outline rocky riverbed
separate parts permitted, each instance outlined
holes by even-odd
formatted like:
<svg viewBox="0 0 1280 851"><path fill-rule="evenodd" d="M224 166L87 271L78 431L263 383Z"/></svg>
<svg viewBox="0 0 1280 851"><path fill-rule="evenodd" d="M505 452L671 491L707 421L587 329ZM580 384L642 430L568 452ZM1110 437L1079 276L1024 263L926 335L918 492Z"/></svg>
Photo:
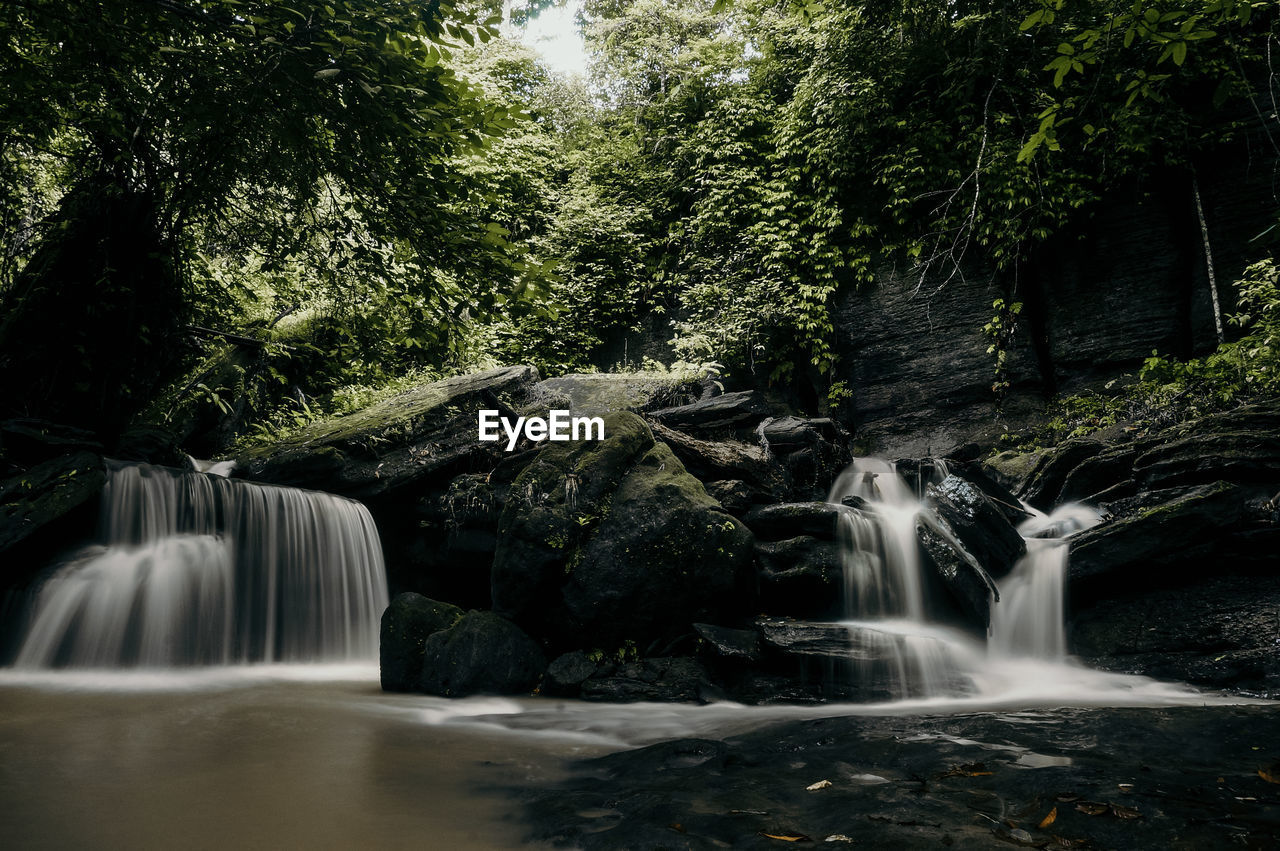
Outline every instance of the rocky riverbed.
<svg viewBox="0 0 1280 851"><path fill-rule="evenodd" d="M532 839L582 849L642 849L783 848L792 846L903 848L945 847L985 849L1013 846L1047 848L1271 848L1280 842L1280 731L1274 706L1043 710L934 716L842 717L788 722L728 738L678 739L576 763L573 776L549 789L523 793Z"/></svg>

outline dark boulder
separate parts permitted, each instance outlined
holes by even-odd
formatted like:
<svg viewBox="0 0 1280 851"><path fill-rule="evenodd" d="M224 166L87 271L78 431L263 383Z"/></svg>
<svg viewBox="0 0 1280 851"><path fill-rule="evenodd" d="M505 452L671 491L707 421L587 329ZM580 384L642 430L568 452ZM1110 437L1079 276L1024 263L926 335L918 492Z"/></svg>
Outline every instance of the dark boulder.
<svg viewBox="0 0 1280 851"><path fill-rule="evenodd" d="M840 544L808 536L801 536L776 542L758 541L755 546L760 611L770 614L800 617L818 617L839 613L843 575Z"/></svg>
<svg viewBox="0 0 1280 851"><path fill-rule="evenodd" d="M748 484L755 492L775 498L781 494L783 487L782 475L778 466L761 447L731 439L713 441L701 440L656 422L651 425L654 436L668 446L690 474L704 482L723 480L740 480Z"/></svg>
<svg viewBox="0 0 1280 851"><path fill-rule="evenodd" d="M757 431L771 452L782 454L824 442L836 442L842 437L840 428L832 418L803 418L790 416L766 419Z"/></svg>
<svg viewBox="0 0 1280 851"><path fill-rule="evenodd" d="M599 666L580 650L575 650L561 655L551 662L547 670L544 681L543 692L550 695L573 696L577 695L583 682L597 672Z"/></svg>
<svg viewBox="0 0 1280 851"><path fill-rule="evenodd" d="M609 671L592 676L581 684L581 698L588 700L614 702L652 701L704 703L724 698L723 692L714 685L707 671L697 660L687 657L657 657L621 664Z"/></svg>
<svg viewBox="0 0 1280 851"><path fill-rule="evenodd" d="M1044 458L1018 496L1041 511L1050 511L1060 500L1060 495L1070 473L1085 461L1098 455L1105 450L1105 445L1098 441L1087 439L1075 439L1062 442Z"/></svg>
<svg viewBox="0 0 1280 851"><path fill-rule="evenodd" d="M1218 545L1240 527L1245 515L1246 490L1224 481L1192 488L1177 488L1143 494L1136 498L1111 504L1117 515L1110 521L1072 537L1069 574L1073 593L1076 597L1112 594L1139 587L1150 588L1152 582L1165 582L1173 578L1170 574L1184 568L1195 570L1203 568L1203 559L1213 553Z"/></svg>
<svg viewBox="0 0 1280 851"><path fill-rule="evenodd" d="M787 618L761 618L754 623L761 636L763 646L771 652L789 657L808 656L840 660L849 659L852 652L852 643L849 629L837 623L799 621Z"/></svg>
<svg viewBox="0 0 1280 851"><path fill-rule="evenodd" d="M806 535L825 540L836 540L837 518L841 508L824 502L802 502L798 503L784 503L764 506L751 510L742 520L759 539L775 541Z"/></svg>
<svg viewBox="0 0 1280 851"><path fill-rule="evenodd" d="M761 657L759 632L752 630L736 629L696 622L693 627L710 655L720 660L748 663L758 662Z"/></svg>
<svg viewBox="0 0 1280 851"><path fill-rule="evenodd" d="M684 431L704 432L751 428L771 413L771 407L761 392L752 390L724 394L700 400L691 404L652 411L649 416L666 426Z"/></svg>
<svg viewBox="0 0 1280 851"><path fill-rule="evenodd" d="M1280 655L1276 654L1277 626L1276 612L1280 610L1280 576L1227 576L1203 575L1182 586L1148 589L1139 594L1125 594L1101 601L1076 614L1071 629L1072 650L1091 666L1179 681L1210 687L1242 690L1272 698L1280 697Z"/></svg>
<svg viewBox="0 0 1280 851"><path fill-rule="evenodd" d="M1151 489L1200 484L1221 480L1243 483L1280 483L1280 435L1273 432L1223 432L1214 430L1162 443L1143 453L1133 461L1133 477L1140 485ZM1204 429L1219 424L1209 420Z"/></svg>
<svg viewBox="0 0 1280 851"><path fill-rule="evenodd" d="M613 647L629 640L642 645L687 633L691 621L716 618L743 602L736 597L751 561L751 536L746 527L725 512L635 414L623 413L606 415L606 440L548 445L516 480L503 512L493 570L493 605L537 635L567 646L581 646L581 635L591 635L598 646Z"/></svg>
<svg viewBox="0 0 1280 851"><path fill-rule="evenodd" d="M452 476L477 469L492 469L507 457L505 442L478 442L478 410L495 408L505 416L515 416L514 409L524 405L538 375L533 367L515 366L455 377L426 384L346 416L313 424L287 440L243 451L237 457L248 478L271 483L319 489L361 499L377 498L409 486L442 489Z"/></svg>
<svg viewBox="0 0 1280 851"><path fill-rule="evenodd" d="M103 458L93 453L80 451L43 462L0 481L0 581L6 588L23 584L36 575L52 557L86 539L93 533L97 517L97 501L107 479Z"/></svg>
<svg viewBox="0 0 1280 851"><path fill-rule="evenodd" d="M431 634L424 643L421 688L428 693L448 697L459 697L474 694L523 694L532 690L548 666L542 649L514 623L492 612L470 612L448 629Z"/></svg>
<svg viewBox="0 0 1280 851"><path fill-rule="evenodd" d="M1026 551L1025 541L1009 521L1004 511L973 484L955 475L950 475L939 484L928 486L926 493L930 500L932 509L943 519L964 549L973 555L991 577L999 578L1009 573Z"/></svg>
<svg viewBox="0 0 1280 851"><path fill-rule="evenodd" d="M998 588L976 558L963 547L945 520L927 512L917 516L916 531L926 564L973 626L984 632L989 628L992 602L1000 600Z"/></svg>
<svg viewBox="0 0 1280 851"><path fill-rule="evenodd" d="M659 373L626 373L620 374L601 372L559 376L539 382L534 389L533 398L546 407L565 408L576 414L596 415L621 411L642 411L692 403L702 396L702 381L682 379Z"/></svg>
<svg viewBox="0 0 1280 851"><path fill-rule="evenodd" d="M407 692L420 690L426 640L432 635L454 626L463 616L463 610L450 604L436 601L411 592L405 592L396 596L382 615L380 626L380 672L381 684L384 691Z"/></svg>
<svg viewBox="0 0 1280 851"><path fill-rule="evenodd" d="M740 590L751 564L752 536L745 526L722 510L663 444L655 444L628 473L614 493L611 508L593 537L579 550L580 554L562 594L571 622L606 645L630 639L642 642L679 635L695 620L731 613L745 601Z"/></svg>
<svg viewBox="0 0 1280 851"><path fill-rule="evenodd" d="M1041 449L1033 452L1023 452L1015 450L1006 450L990 456L981 462L980 469L993 481L1016 497L1023 492L1041 466L1053 452L1049 449Z"/></svg>
<svg viewBox="0 0 1280 851"><path fill-rule="evenodd" d="M709 496L718 501L728 513L739 518L744 517L754 506L770 503L770 495L741 480L717 480L704 482L704 486Z"/></svg>

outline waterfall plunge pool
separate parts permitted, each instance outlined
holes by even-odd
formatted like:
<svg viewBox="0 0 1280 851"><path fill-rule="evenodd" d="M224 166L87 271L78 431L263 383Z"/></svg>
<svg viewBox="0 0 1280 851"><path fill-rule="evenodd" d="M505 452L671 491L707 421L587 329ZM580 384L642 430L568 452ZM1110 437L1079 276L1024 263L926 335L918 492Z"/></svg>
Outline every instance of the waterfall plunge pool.
<svg viewBox="0 0 1280 851"><path fill-rule="evenodd" d="M382 693L370 665L257 665L175 671L0 671L0 800L4 801L7 845L14 848L304 847L309 848L500 848L565 841L580 847L653 847L643 829L669 829L650 813L628 810L653 783L662 788L662 809L688 810L670 823L715 816L725 836L767 817L730 813L733 809L771 812L787 799L758 804L765 794L760 777L734 778L722 759L703 759L709 741L748 751L744 764L777 766L766 777L823 780L858 791L878 813L929 752L938 771L980 761L1077 773L1096 760L1152 742L1143 759L1170 764L1184 748L1182 727L1223 738L1219 765L1194 764L1203 772L1253 773L1266 748L1280 743L1261 723L1274 717L1273 706L1230 706L1241 699L1172 691L1151 681L1120 678L1128 688L1090 694L1078 680L1065 679L1056 695L930 699L910 702L792 706L597 704L546 698L470 698L458 700ZM982 819L952 814L959 834L992 839ZM636 770L608 773L609 760L635 760ZM805 818L800 808L822 802L803 790L793 819ZM601 800L581 807L584 782ZM842 834L866 825L864 812ZM1119 774L1140 772L1137 759ZM676 775L683 790L665 787Z"/></svg>

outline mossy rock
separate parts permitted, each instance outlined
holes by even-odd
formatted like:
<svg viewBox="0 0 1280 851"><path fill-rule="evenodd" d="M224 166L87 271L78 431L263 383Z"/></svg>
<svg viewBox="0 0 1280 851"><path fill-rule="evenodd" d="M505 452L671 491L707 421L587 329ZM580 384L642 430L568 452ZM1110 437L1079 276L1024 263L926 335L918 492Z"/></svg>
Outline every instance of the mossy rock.
<svg viewBox="0 0 1280 851"><path fill-rule="evenodd" d="M425 642L421 678L422 689L428 693L448 697L460 697L475 694L519 694L531 692L548 666L540 647L514 623L491 612L470 612L449 629L432 634Z"/></svg>
<svg viewBox="0 0 1280 851"><path fill-rule="evenodd" d="M384 691L407 692L419 690L426 642L431 635L450 628L463 619L464 613L458 606L433 600L413 592L405 592L396 596L382 615L380 626L380 670L381 684Z"/></svg>
<svg viewBox="0 0 1280 851"><path fill-rule="evenodd" d="M644 644L688 632L692 620L709 620L736 603L735 594L751 563L751 533L718 505L640 418L626 412L605 415L605 440L551 445L516 479L502 517L492 585L494 606L536 634L568 647L588 633L596 646L615 646L629 640Z"/></svg>
<svg viewBox="0 0 1280 851"><path fill-rule="evenodd" d="M236 457L251 479L285 485L314 488L363 499L384 495L400 488L434 480L442 489L452 475L472 469L492 469L506 456L504 444L478 442L478 414L481 409L513 409L522 406L539 373L532 367L515 365L428 383L354 413L313 424L285 440L244 450Z"/></svg>
<svg viewBox="0 0 1280 851"><path fill-rule="evenodd" d="M94 453L82 451L49 460L0 483L0 563L5 565L3 580L6 585L20 584L43 567L47 559L74 542L91 534L96 515L95 504L106 482L106 471L102 458Z"/></svg>

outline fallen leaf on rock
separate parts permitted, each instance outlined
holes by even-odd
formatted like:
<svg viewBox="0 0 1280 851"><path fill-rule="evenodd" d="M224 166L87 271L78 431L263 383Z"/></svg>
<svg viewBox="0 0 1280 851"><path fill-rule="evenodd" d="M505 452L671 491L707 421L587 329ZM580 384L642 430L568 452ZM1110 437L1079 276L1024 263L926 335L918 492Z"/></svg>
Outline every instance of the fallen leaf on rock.
<svg viewBox="0 0 1280 851"><path fill-rule="evenodd" d="M1265 769L1259 768L1257 772L1259 777L1265 781L1272 784L1280 784L1280 763L1275 763Z"/></svg>
<svg viewBox="0 0 1280 851"><path fill-rule="evenodd" d="M1061 802L1074 802L1080 800L1080 796L1078 795L1067 793L1057 795L1057 800Z"/></svg>
<svg viewBox="0 0 1280 851"><path fill-rule="evenodd" d="M811 838L802 834L772 834L761 831L758 835L775 840L787 842L812 842Z"/></svg>
<svg viewBox="0 0 1280 851"><path fill-rule="evenodd" d="M1038 825L1038 829L1042 830L1050 826L1056 821L1057 815L1057 808L1055 805L1051 810Z"/></svg>
<svg viewBox="0 0 1280 851"><path fill-rule="evenodd" d="M853 842L854 840L849 836L842 834L833 834L828 836L824 840L824 842Z"/></svg>
<svg viewBox="0 0 1280 851"><path fill-rule="evenodd" d="M825 779L814 783L806 787L806 791L816 791L830 787L834 784L829 780Z"/></svg>
<svg viewBox="0 0 1280 851"><path fill-rule="evenodd" d="M1076 806L1077 810L1091 816L1108 815L1125 820L1141 818L1142 814L1136 809L1110 803L1102 803L1090 801L1080 801Z"/></svg>
<svg viewBox="0 0 1280 851"><path fill-rule="evenodd" d="M686 830L682 824L678 823L675 823L668 825L668 828L680 833L686 833Z"/></svg>
<svg viewBox="0 0 1280 851"><path fill-rule="evenodd" d="M1018 828L1007 830L1002 827L992 829L992 833L1001 840L1025 847L1036 847L1038 844L1028 831Z"/></svg>
<svg viewBox="0 0 1280 851"><path fill-rule="evenodd" d="M988 770L983 762L976 762L975 763L965 764L953 767L935 777L941 779L953 777L966 777L989 776L994 773Z"/></svg>
<svg viewBox="0 0 1280 851"><path fill-rule="evenodd" d="M1120 819L1134 819L1141 818L1142 814L1136 809L1110 803L1109 808L1111 814Z"/></svg>
<svg viewBox="0 0 1280 851"><path fill-rule="evenodd" d="M767 811L735 809L730 811L730 815L767 815Z"/></svg>

